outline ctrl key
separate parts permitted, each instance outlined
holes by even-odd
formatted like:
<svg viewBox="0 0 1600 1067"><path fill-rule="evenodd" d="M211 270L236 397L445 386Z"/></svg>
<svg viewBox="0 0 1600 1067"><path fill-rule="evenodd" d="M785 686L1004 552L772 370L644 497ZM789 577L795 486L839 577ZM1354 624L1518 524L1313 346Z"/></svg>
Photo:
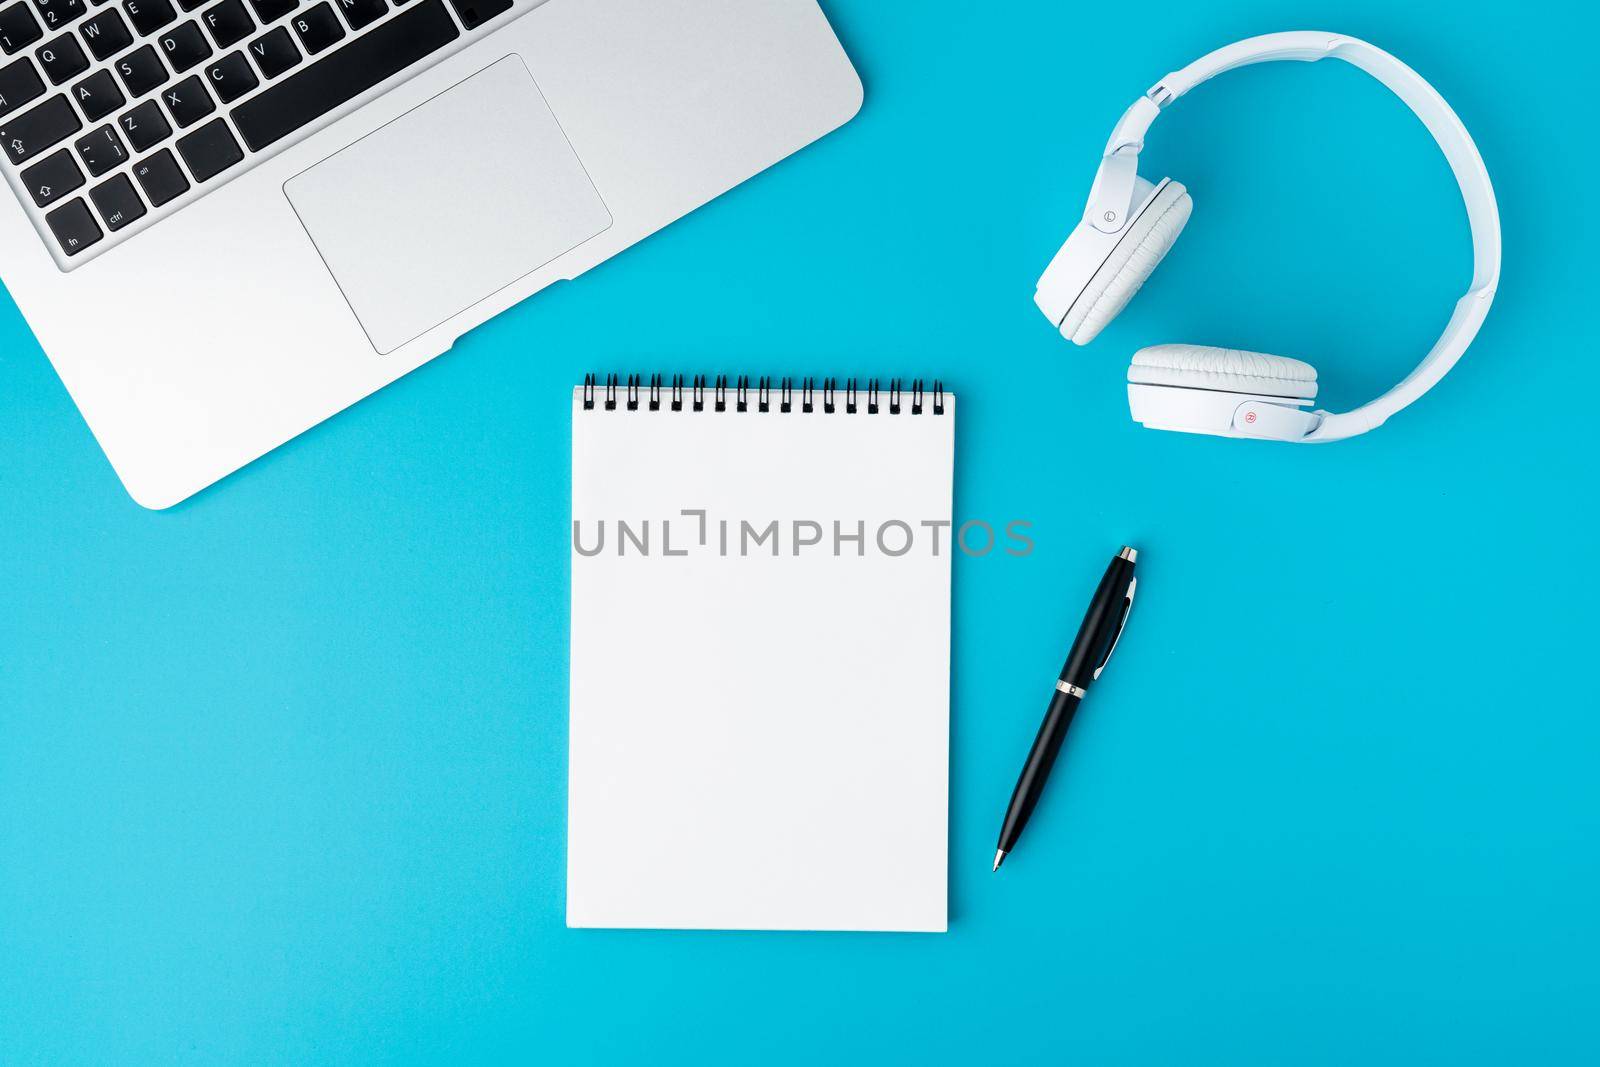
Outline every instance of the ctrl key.
<svg viewBox="0 0 1600 1067"><path fill-rule="evenodd" d="M67 257L76 255L103 239L103 234L87 204L81 198L77 198L48 214L45 219Z"/></svg>
<svg viewBox="0 0 1600 1067"><path fill-rule="evenodd" d="M127 175L119 174L91 190L90 196L110 231L115 232L145 216L147 211Z"/></svg>

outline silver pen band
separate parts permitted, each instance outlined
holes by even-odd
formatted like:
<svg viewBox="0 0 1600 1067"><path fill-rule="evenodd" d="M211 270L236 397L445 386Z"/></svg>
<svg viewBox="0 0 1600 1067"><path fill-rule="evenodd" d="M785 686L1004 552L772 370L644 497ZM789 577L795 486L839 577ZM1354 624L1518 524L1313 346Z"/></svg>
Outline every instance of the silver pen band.
<svg viewBox="0 0 1600 1067"><path fill-rule="evenodd" d="M1058 680L1055 687L1060 692L1082 699L1086 696L1086 690L1063 680Z"/></svg>

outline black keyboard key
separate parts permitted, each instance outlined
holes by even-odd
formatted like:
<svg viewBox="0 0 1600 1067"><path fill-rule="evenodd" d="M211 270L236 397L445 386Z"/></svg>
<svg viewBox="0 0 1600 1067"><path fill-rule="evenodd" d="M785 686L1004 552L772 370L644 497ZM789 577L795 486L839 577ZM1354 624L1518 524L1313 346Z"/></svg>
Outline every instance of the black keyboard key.
<svg viewBox="0 0 1600 1067"><path fill-rule="evenodd" d="M26 3L18 2L0 11L0 50L7 55L11 55L41 39L44 33L41 27Z"/></svg>
<svg viewBox="0 0 1600 1067"><path fill-rule="evenodd" d="M118 60L114 66L132 98L143 96L166 82L169 76L153 45L146 44Z"/></svg>
<svg viewBox="0 0 1600 1067"><path fill-rule="evenodd" d="M118 125L134 154L142 154L171 135L172 129L165 116L155 101L151 100L139 105L118 119Z"/></svg>
<svg viewBox="0 0 1600 1067"><path fill-rule="evenodd" d="M293 12L298 5L298 0L250 0L252 6L260 23L265 26Z"/></svg>
<svg viewBox="0 0 1600 1067"><path fill-rule="evenodd" d="M29 58L23 57L10 64L0 68L0 118L43 95L46 87Z"/></svg>
<svg viewBox="0 0 1600 1067"><path fill-rule="evenodd" d="M286 28L278 27L250 44L247 49L264 76L269 79L276 78L301 62L302 58Z"/></svg>
<svg viewBox="0 0 1600 1067"><path fill-rule="evenodd" d="M84 0L33 0L46 29L53 32L66 26L87 13L87 7Z"/></svg>
<svg viewBox="0 0 1600 1067"><path fill-rule="evenodd" d="M183 23L159 37L157 41L158 47L165 56L174 73L183 73L210 57L212 50L197 24L191 21Z"/></svg>
<svg viewBox="0 0 1600 1067"><path fill-rule="evenodd" d="M219 118L178 140L177 146L197 182L204 183L223 171L243 160L244 154L224 120Z"/></svg>
<svg viewBox="0 0 1600 1067"><path fill-rule="evenodd" d="M132 24L134 31L141 37L148 37L171 23L177 18L177 14L169 0L126 0L124 8Z"/></svg>
<svg viewBox="0 0 1600 1067"><path fill-rule="evenodd" d="M352 31L359 31L382 17L388 10L387 0L338 0L338 5Z"/></svg>
<svg viewBox="0 0 1600 1067"><path fill-rule="evenodd" d="M201 17L216 44L219 49L226 49L249 36L256 27L245 7L244 0L224 0L208 10Z"/></svg>
<svg viewBox="0 0 1600 1067"><path fill-rule="evenodd" d="M160 208L189 190L190 186L170 150L163 150L133 166L133 173L153 207Z"/></svg>
<svg viewBox="0 0 1600 1067"><path fill-rule="evenodd" d="M37 106L0 124L0 148L12 164L19 165L53 147L82 128L82 123L64 95L58 95Z"/></svg>
<svg viewBox="0 0 1600 1067"><path fill-rule="evenodd" d="M315 55L336 43L345 36L345 31L328 3L323 2L293 18L292 24L308 54Z"/></svg>
<svg viewBox="0 0 1600 1067"><path fill-rule="evenodd" d="M72 35L64 35L49 42L40 48L36 54L39 65L53 85L58 85L86 71L90 64L85 52Z"/></svg>
<svg viewBox="0 0 1600 1067"><path fill-rule="evenodd" d="M466 29L471 30L504 13L512 8L514 0L450 0Z"/></svg>
<svg viewBox="0 0 1600 1067"><path fill-rule="evenodd" d="M75 199L46 216L46 220L65 254L70 257L78 254L102 239L103 234L88 207L82 199Z"/></svg>
<svg viewBox="0 0 1600 1067"><path fill-rule="evenodd" d="M215 111L216 106L199 75L194 75L164 90L162 94L163 101L180 128L187 128Z"/></svg>
<svg viewBox="0 0 1600 1067"><path fill-rule="evenodd" d="M444 0L425 0L419 5L381 24L325 60L311 64L238 106L232 114L243 138L252 150L260 151L455 40L461 34L444 7Z"/></svg>
<svg viewBox="0 0 1600 1067"><path fill-rule="evenodd" d="M22 182L38 207L44 208L84 185L85 180L70 151L62 149L37 163L22 173Z"/></svg>
<svg viewBox="0 0 1600 1067"><path fill-rule="evenodd" d="M115 232L145 216L147 211L132 182L126 175L119 174L93 189L90 196L109 230Z"/></svg>
<svg viewBox="0 0 1600 1067"><path fill-rule="evenodd" d="M221 102L225 104L231 103L257 87L259 81L242 52L235 51L205 69L204 75Z"/></svg>
<svg viewBox="0 0 1600 1067"><path fill-rule="evenodd" d="M103 61L121 52L133 44L133 37L120 13L114 8L99 12L83 24L79 31L96 59Z"/></svg>
<svg viewBox="0 0 1600 1067"><path fill-rule="evenodd" d="M107 125L98 128L78 139L74 146L91 177L98 177L121 165L128 157L120 138L111 126Z"/></svg>
<svg viewBox="0 0 1600 1067"><path fill-rule="evenodd" d="M126 103L126 99L108 70L100 70L72 87L71 94L89 121L95 122L117 110Z"/></svg>

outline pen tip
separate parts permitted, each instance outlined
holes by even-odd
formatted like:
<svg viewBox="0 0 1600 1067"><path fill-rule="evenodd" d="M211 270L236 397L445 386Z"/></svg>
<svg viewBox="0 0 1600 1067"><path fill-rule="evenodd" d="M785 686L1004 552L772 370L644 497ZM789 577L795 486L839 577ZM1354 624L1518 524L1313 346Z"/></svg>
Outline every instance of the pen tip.
<svg viewBox="0 0 1600 1067"><path fill-rule="evenodd" d="M994 871L998 871L1005 857L1006 853L1004 850L997 850L994 862L993 869Z"/></svg>

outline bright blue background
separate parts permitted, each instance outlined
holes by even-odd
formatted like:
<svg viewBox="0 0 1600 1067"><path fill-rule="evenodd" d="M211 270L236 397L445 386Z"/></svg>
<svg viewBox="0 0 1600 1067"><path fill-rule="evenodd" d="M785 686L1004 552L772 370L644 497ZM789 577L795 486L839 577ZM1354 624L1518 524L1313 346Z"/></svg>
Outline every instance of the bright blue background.
<svg viewBox="0 0 1600 1067"><path fill-rule="evenodd" d="M0 311L0 1053L5 1064L573 1062L1242 1063L1595 1062L1600 728L1591 684L1596 586L1594 480L1581 367L1594 352L1590 177L1597 163L1577 47L1596 33L1593 13L1553 22L1526 5L1244 2L1131 10L831 0L828 7L869 88L854 124L575 283L541 295L462 340L457 350L177 509L149 514L126 498L13 305ZM957 560L950 931L947 937L586 932L564 930L568 392L585 370L939 375L961 395L957 508L962 517L1035 522L1033 557ZM1110 124L1160 74L1238 36L1308 24L1364 36L1402 55L1446 94L1477 138L1499 188L1507 249L1503 289L1477 346L1441 387L1374 436L1303 450L1148 432L1128 422L1122 384L1127 357L1139 344L1188 339L1293 354L1321 367L1325 401L1348 407L1399 377L1433 338L1469 274L1464 218L1443 162L1417 123L1356 71L1331 65L1255 68L1206 86L1156 127L1146 172L1185 180L1197 204L1188 232L1132 308L1087 351L1067 347L1032 310L1032 281L1072 224ZM1124 540L1141 547L1141 600L1116 663L1079 722L1029 837L1000 876L988 872L999 817L1081 607L1104 561Z"/></svg>

